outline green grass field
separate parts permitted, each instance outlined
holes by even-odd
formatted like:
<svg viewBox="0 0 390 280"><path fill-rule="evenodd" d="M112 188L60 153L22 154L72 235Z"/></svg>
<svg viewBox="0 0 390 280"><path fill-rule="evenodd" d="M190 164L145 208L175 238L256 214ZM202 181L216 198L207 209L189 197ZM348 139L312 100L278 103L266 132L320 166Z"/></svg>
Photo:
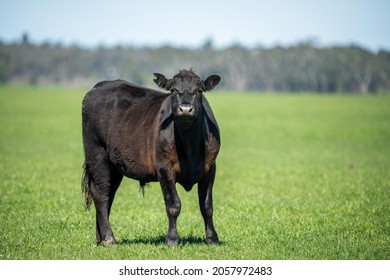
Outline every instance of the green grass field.
<svg viewBox="0 0 390 280"><path fill-rule="evenodd" d="M137 182L125 179L118 191L112 210L111 223L119 245L107 247L96 246L94 210L85 213L80 187L83 159L81 132L81 101L85 92L73 89L12 86L0 86L0 259L249 259L390 259L390 95L369 96L321 95L244 95L220 92L207 94L221 128L222 144L214 190L215 225L222 242L222 246L208 246L203 244L204 228L198 206L196 189L188 193L178 186L182 204L182 212L178 221L178 229L183 241L176 247L168 247L164 244L167 222L161 190L157 183L151 183L143 198Z"/></svg>

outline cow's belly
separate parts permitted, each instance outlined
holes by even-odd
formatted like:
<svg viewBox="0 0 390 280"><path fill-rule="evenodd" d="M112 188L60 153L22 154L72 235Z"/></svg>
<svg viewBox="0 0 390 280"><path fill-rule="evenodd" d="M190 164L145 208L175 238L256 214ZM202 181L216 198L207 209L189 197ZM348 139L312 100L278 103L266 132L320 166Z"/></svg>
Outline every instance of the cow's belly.
<svg viewBox="0 0 390 280"><path fill-rule="evenodd" d="M157 176L155 171L152 157L147 153L143 153L139 150L133 149L130 147L123 147L122 149L118 148L115 148L111 151L110 156L111 161L124 176L147 183L145 182L157 181Z"/></svg>

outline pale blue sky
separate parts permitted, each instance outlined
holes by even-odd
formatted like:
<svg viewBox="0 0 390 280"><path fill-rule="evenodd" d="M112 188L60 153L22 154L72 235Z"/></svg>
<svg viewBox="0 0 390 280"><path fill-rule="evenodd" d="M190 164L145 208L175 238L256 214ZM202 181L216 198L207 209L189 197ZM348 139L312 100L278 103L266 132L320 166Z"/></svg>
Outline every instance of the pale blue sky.
<svg viewBox="0 0 390 280"><path fill-rule="evenodd" d="M306 0L240 0L236 1L224 0L194 0L190 1L168 0L161 1L141 0L136 1L114 0L107 1L99 0L67 0L63 1L47 0L0 0L0 40L9 42L19 40L25 31L34 42L48 41L69 44L77 43L83 46L94 46L98 44L113 45L117 44L150 45L154 46L167 43L179 46L197 47L210 37L218 48L237 42L250 47L260 45L267 47L277 44L290 45L303 40L314 39L321 45L343 45L354 43L375 51L381 48L390 50L390 0L327 0L322 1Z"/></svg>

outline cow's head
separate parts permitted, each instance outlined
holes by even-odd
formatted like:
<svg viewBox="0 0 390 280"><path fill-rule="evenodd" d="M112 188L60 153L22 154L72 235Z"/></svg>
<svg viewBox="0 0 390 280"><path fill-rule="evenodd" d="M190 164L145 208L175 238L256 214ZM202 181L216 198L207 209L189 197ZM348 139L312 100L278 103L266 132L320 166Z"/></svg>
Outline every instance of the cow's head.
<svg viewBox="0 0 390 280"><path fill-rule="evenodd" d="M182 70L171 79L167 79L164 75L158 73L154 73L155 78L154 81L159 87L171 91L172 111L174 116L178 123L184 127L189 127L198 117L201 106L202 93L213 89L221 80L220 76L214 75L209 76L206 80L202 80L191 70Z"/></svg>

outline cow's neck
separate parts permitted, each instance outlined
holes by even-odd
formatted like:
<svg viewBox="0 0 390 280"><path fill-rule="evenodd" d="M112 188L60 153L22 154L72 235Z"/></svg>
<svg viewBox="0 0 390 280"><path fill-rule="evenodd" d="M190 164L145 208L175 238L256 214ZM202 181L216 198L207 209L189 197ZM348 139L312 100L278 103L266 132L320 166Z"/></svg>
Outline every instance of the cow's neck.
<svg viewBox="0 0 390 280"><path fill-rule="evenodd" d="M202 121L202 117L188 128L184 128L177 124L175 126L175 139L177 148L183 150L179 152L184 153L186 161L189 165L196 164L196 159L204 153L204 146L202 150L201 144L205 144L201 140L204 135L204 131Z"/></svg>

